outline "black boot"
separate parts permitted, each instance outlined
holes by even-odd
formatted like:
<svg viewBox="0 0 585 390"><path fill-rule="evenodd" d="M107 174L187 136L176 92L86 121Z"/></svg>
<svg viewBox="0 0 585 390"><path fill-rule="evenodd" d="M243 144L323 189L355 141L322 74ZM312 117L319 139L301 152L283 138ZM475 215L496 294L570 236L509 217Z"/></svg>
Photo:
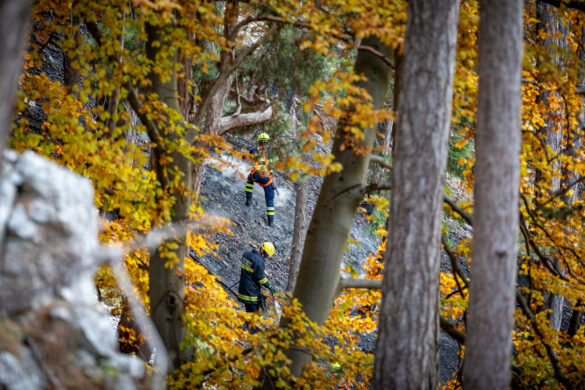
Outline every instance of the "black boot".
<svg viewBox="0 0 585 390"><path fill-rule="evenodd" d="M268 226L272 226L273 224L273 220L269 219L268 220Z"/></svg>
<svg viewBox="0 0 585 390"><path fill-rule="evenodd" d="M251 200L247 198L246 201L245 206L249 207L251 203Z"/></svg>

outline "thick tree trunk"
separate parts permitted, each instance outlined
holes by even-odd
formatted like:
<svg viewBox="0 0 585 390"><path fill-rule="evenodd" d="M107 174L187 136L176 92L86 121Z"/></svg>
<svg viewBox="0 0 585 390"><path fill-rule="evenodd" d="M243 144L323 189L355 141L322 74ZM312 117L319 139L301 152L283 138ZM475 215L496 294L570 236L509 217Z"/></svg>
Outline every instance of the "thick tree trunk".
<svg viewBox="0 0 585 390"><path fill-rule="evenodd" d="M308 209L307 205L308 199L309 186L307 181L301 181L296 184L296 194L295 213L293 237L291 248L291 254L290 258L288 280L286 288L286 292L293 293L298 275L301 261L303 244L304 244L307 231L307 227L306 225Z"/></svg>
<svg viewBox="0 0 585 390"><path fill-rule="evenodd" d="M231 84L233 81L233 77L229 76L226 80L223 85L218 88L214 96L210 97L211 102L207 109L207 112L204 123L196 123L205 134L215 134L219 128L220 120L224 105L228 95ZM197 199L200 193L204 169L204 161L202 161L192 165L192 191L194 199ZM200 145L201 147L205 147L205 145Z"/></svg>
<svg viewBox="0 0 585 390"><path fill-rule="evenodd" d="M451 110L459 4L459 0L410 0L402 66L400 74L397 118L393 152L393 173L389 239L384 258L383 294L375 357L373 386L377 389L425 389L436 388L438 383L439 279L441 215Z"/></svg>
<svg viewBox="0 0 585 390"><path fill-rule="evenodd" d="M184 237L179 237L173 242L177 244L177 249L172 251L176 256L171 267L165 267L165 263L169 261L168 257L162 256L159 250L155 250L150 259L149 280L150 313L153 321L169 353L170 369L177 368L182 358L189 359L191 351L187 348L181 350L180 345L186 335L186 329L181 317L184 313L185 282L184 277L184 259L187 253L186 243ZM162 183L173 183L176 174L174 168L178 169L180 187L167 187L176 199L172 211L172 222L180 222L189 218L190 198L187 194L191 186L191 163L186 157L176 151L168 152L158 143L153 150L153 159L157 176ZM176 73L172 73L170 78L163 82L158 75L153 73L151 77L152 84L151 91L158 94L160 100L166 104L169 108L180 112L178 98ZM148 35L147 58L152 61L157 61L157 54L162 50L170 50L165 45L170 44L165 39L165 27L147 25L146 31ZM164 132L160 131L169 142L176 143L181 135L174 131ZM159 129L184 126L184 123L157 123ZM172 165L160 166L161 156L172 156ZM164 180L165 172L169 180ZM155 41L160 45L152 45Z"/></svg>
<svg viewBox="0 0 585 390"><path fill-rule="evenodd" d="M464 373L464 387L470 389L504 389L510 387L513 320L514 311L519 207L519 174L522 49L523 40L522 17L522 2L501 0L481 0L480 5L479 57L479 83L476 146L476 169L474 193L474 229L468 327L466 341Z"/></svg>
<svg viewBox="0 0 585 390"><path fill-rule="evenodd" d="M31 6L32 2L29 0L0 0L0 34L1 38L0 43L0 90L2 94L0 100L0 156L5 147L9 134L15 102L17 81L23 67L23 60L25 44L29 32L29 28L31 21ZM0 168L2 159L0 158Z"/></svg>
<svg viewBox="0 0 585 390"><path fill-rule="evenodd" d="M369 155L354 153L352 148L340 148L346 143L348 135L340 127L337 131L332 150L335 160L343 165L343 170L325 177L310 224L305 242L302 260L294 295L298 299L309 319L322 325L327 318L334 298L340 271L342 257L354 215L362 195L359 191L363 184L369 163ZM354 70L358 74L364 74L367 80L358 84L368 92L373 99L373 104L376 109L381 108L389 85L390 67L378 57L365 50L359 50ZM309 358L306 354L290 352L293 359L293 372L298 374ZM364 45L371 46L386 55L390 55L390 49L384 45L376 38L370 37L365 40ZM365 138L361 144L366 147L371 147L375 137L375 128L364 129Z"/></svg>

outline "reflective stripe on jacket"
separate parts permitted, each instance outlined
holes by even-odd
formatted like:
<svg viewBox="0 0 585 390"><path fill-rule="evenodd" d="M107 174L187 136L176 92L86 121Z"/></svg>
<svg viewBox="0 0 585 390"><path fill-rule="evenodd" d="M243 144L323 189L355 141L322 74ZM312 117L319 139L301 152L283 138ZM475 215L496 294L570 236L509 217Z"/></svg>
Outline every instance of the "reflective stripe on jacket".
<svg viewBox="0 0 585 390"><path fill-rule="evenodd" d="M262 286L271 289L271 285L268 281L264 271L265 265L265 260L259 252L254 249L243 254L242 260L239 286L238 293L238 298L243 301L252 302L257 302L259 299L260 291Z"/></svg>

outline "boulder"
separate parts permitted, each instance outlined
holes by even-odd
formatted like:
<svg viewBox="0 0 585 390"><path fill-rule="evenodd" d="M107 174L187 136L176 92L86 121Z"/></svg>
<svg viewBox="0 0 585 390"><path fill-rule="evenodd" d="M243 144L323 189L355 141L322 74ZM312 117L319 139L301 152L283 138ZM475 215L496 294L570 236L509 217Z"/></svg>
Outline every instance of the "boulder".
<svg viewBox="0 0 585 390"><path fill-rule="evenodd" d="M98 215L94 203L92 185L90 181L32 152L26 152L20 155L9 150L4 152L0 184L0 300L0 324L3 335L0 339L0 388L12 389L78 388L134 389L145 374L144 365L141 360L118 352L116 334L109 315L98 302L93 278L103 254L98 241Z"/></svg>

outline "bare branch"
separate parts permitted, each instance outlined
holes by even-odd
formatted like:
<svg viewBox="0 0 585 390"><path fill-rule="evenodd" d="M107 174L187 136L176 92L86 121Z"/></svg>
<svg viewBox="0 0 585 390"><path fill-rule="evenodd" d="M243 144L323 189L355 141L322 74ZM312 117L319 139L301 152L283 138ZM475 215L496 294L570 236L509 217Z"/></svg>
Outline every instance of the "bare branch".
<svg viewBox="0 0 585 390"><path fill-rule="evenodd" d="M374 163L380 166L389 170L392 170L392 166L387 160L380 156L376 155L371 155L370 158L370 163Z"/></svg>
<svg viewBox="0 0 585 390"><path fill-rule="evenodd" d="M388 184L381 184L373 183L361 188L361 197L362 197L373 192L382 191L388 191L392 190L392 186Z"/></svg>
<svg viewBox="0 0 585 390"><path fill-rule="evenodd" d="M184 237L188 232L197 233L202 233L212 229L223 228L227 227L227 223L225 219L211 216L205 216L207 217L182 221L181 223L170 224L166 226L151 230L148 234L139 237L125 245L126 248L131 250L144 249L152 250L159 247L164 242L177 237Z"/></svg>
<svg viewBox="0 0 585 390"><path fill-rule="evenodd" d="M364 279L358 279L340 278L338 284L337 293L344 289L354 288L365 289L382 289L382 280ZM459 330L452 324L446 319L440 316L440 325L442 330L444 331L461 344L465 344L465 334Z"/></svg>
<svg viewBox="0 0 585 390"><path fill-rule="evenodd" d="M128 299L129 305L139 330L145 337L145 341L149 346L152 351L156 351L154 357L154 363L155 369L153 369L152 387L154 390L163 388L163 386L168 367L168 354L164 344L158 333L154 331L155 326L147 314L145 308L135 294L135 289L123 263L123 252L122 247L113 246L106 249L102 248L97 255L101 260L109 262L119 287L122 292Z"/></svg>
<svg viewBox="0 0 585 390"><path fill-rule="evenodd" d="M458 329L445 318L441 316L439 316L441 329L459 343L459 344L464 345L465 341L466 335Z"/></svg>
<svg viewBox="0 0 585 390"><path fill-rule="evenodd" d="M223 117L220 120L218 133L222 135L234 129L264 122L270 119L273 113L272 106L267 106L264 110L241 114L237 113L229 116Z"/></svg>
<svg viewBox="0 0 585 390"><path fill-rule="evenodd" d="M340 278L338 284L337 292L338 292L344 289L356 288L363 289L382 289L382 280L376 279L368 279L346 278Z"/></svg>

